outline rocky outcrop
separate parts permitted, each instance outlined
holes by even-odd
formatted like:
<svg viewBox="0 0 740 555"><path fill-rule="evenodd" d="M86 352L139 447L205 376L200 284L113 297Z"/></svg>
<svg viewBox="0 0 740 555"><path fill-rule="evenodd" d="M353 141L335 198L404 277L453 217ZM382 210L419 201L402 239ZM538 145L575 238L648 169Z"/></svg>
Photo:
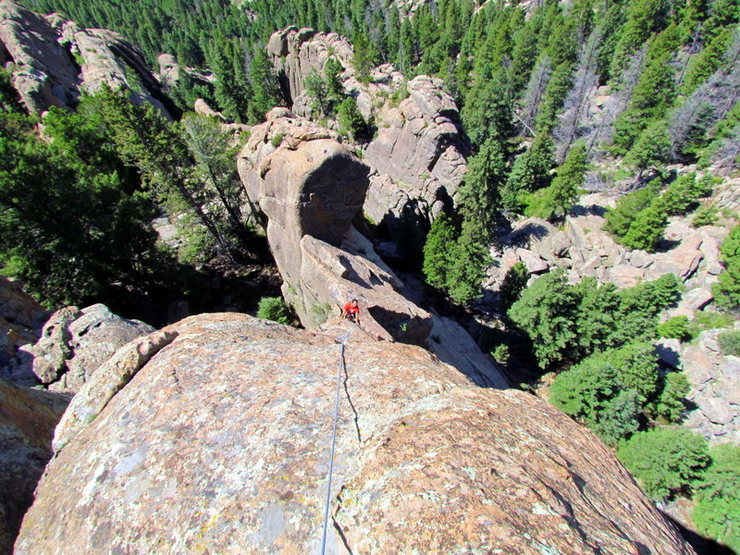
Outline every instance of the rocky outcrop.
<svg viewBox="0 0 740 555"><path fill-rule="evenodd" d="M459 113L452 97L444 91L442 81L428 76L419 76L406 83L408 95L397 107L385 106L378 113L378 136L367 146L365 159L378 173L388 175L412 197L425 202L427 214L436 203L443 203L454 196L467 168L466 155L468 149L460 126Z"/></svg>
<svg viewBox="0 0 740 555"><path fill-rule="evenodd" d="M40 383L55 391L76 392L93 374L96 370L114 354L119 347L140 336L151 333L154 329L147 324L136 320L126 320L114 314L104 305L96 304L81 310L76 307L66 307L54 313L44 325L40 338L36 344L23 347L18 356L20 361L18 374L31 375Z"/></svg>
<svg viewBox="0 0 740 555"><path fill-rule="evenodd" d="M523 392L486 390L472 386L457 372L416 346L374 341L353 325L311 331L297 330L237 314L215 314L192 317L163 330L178 334L174 341L159 351L52 460L38 488L36 501L25 517L15 548L17 554L53 552L62 544L67 552L315 552L320 547L337 375L340 360L344 362L331 495L328 552L396 552L500 549L508 553L560 552L565 553L691 553L678 534L655 509L611 452L586 430L540 400ZM349 337L343 352L337 340Z"/></svg>
<svg viewBox="0 0 740 555"><path fill-rule="evenodd" d="M405 323L405 333L419 341L424 341L430 328L429 315L408 302L395 291L397 280L380 260L358 256L361 249L366 256L373 251L372 245L351 227L352 220L362 206L368 184L368 168L345 146L336 141L334 133L302 118L293 117L278 109L270 113L266 123L253 129L239 159L239 171L249 197L265 216L267 237L284 282L283 292L286 299L296 310L303 324L309 326L322 323L350 298L358 298L368 316L365 323L370 331L380 337L392 339L392 328ZM393 313L405 321L381 323L390 319Z"/></svg>
<svg viewBox="0 0 740 555"><path fill-rule="evenodd" d="M161 92L160 84L149 71L140 53L117 33L101 29L83 29L73 22L65 20L55 13L45 18L8 0L0 0L0 49L5 52L3 64L13 62L13 82L29 112L42 113L52 106L70 108L75 106L83 92L96 92L105 84L114 89L128 88L135 102L150 102L168 116L174 107Z"/></svg>
<svg viewBox="0 0 740 555"><path fill-rule="evenodd" d="M251 202L263 213L268 240L283 281L283 296L294 308L304 326L315 326L339 314L339 307L352 298L358 298L362 312L362 327L370 335L387 340L425 345L482 385L506 387L507 381L492 361L483 355L467 334L454 323L437 321L437 317L408 300L402 293L403 284L375 253L373 245L352 226L352 220L362 207L368 185L368 168L345 146L337 141L335 133L305 119L294 116L285 109L275 109L268 114L266 123L254 128L239 158L239 172ZM450 333L434 334L436 341L428 341L434 327Z"/></svg>
<svg viewBox="0 0 740 555"><path fill-rule="evenodd" d="M701 333L695 344L683 345L677 350L679 362L691 386L691 390L687 398L692 408L687 414L683 425L695 430L714 442L732 442L740 445L740 358L732 356L723 356L717 340L718 335L727 330L708 330Z"/></svg>
<svg viewBox="0 0 740 555"><path fill-rule="evenodd" d="M294 113L307 118L311 116L311 100L305 95L305 79L313 73L323 75L326 60L333 56L343 66L344 72L340 75L346 92L356 99L359 111L377 127L377 135L365 148L364 160L372 169L369 191L365 201L364 212L375 222L384 226L393 235L398 231L401 218L405 215L428 221L432 219L453 200L467 168L466 158L469 148L460 124L459 112L452 97L445 92L442 81L428 76L419 76L407 82L403 75L387 63L373 70L368 83L362 83L357 79L352 65L353 51L350 43L340 35L317 33L313 30L290 27L272 34L266 49L275 69L286 101Z"/></svg>
<svg viewBox="0 0 740 555"><path fill-rule="evenodd" d="M493 291L498 290L508 269L518 261L523 261L532 275L557 267L565 269L573 283L585 277L593 277L602 283L612 283L620 287L632 287L641 282L654 280L667 273L674 273L685 285L686 291L679 305L670 315L687 315L692 318L694 313L712 301L711 287L723 269L719 260L721 243L729 231L724 227L706 226L696 229L689 226L683 217L673 217L664 234L668 248L655 253L627 249L618 244L604 229L606 208L615 205L616 195L595 194L584 196L567 217L561 230L544 220L530 217L517 222L510 233L501 237L501 246L494 253L497 263L489 269L488 287Z"/></svg>
<svg viewBox="0 0 740 555"><path fill-rule="evenodd" d="M52 455L51 440L55 427L67 405L69 399L62 395L19 387L0 378L0 470L0 545L0 553L11 553L14 540L20 528L23 515L31 505L34 491L46 464Z"/></svg>

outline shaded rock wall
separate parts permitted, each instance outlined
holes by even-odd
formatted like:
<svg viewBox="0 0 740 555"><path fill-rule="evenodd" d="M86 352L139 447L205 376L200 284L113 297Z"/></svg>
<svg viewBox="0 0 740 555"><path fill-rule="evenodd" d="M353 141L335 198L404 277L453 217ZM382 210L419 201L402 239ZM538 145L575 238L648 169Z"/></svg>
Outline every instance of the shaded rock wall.
<svg viewBox="0 0 740 555"><path fill-rule="evenodd" d="M51 106L66 108L75 106L83 92L95 92L105 84L114 89L123 88L129 89L135 102L150 102L168 116L175 106L162 94L160 85L148 69L141 54L118 34L104 29L84 29L56 14L45 17L34 13L8 0L0 0L0 43L5 53L4 63L13 62L13 84L30 112L42 113Z"/></svg>
<svg viewBox="0 0 740 555"><path fill-rule="evenodd" d="M416 551L489 550L495 547L509 553L691 553L690 549L645 497L611 452L586 430L540 400L520 391L494 391L473 387L459 373L416 346L373 341L352 325L303 332L235 313L194 316L163 330L178 337L156 353L107 404L100 414L55 455L40 484L36 501L26 516L16 547L17 554L52 552L63 545L68 552L315 552L320 544L337 371L341 360L337 338L350 336L344 354L346 370L341 391L328 552Z"/></svg>
<svg viewBox="0 0 740 555"><path fill-rule="evenodd" d="M20 348L25 345L34 343L39 339L42 325L51 313L46 310L32 297L24 292L19 284L0 275L0 377L16 382L23 383L24 372L19 367L18 353ZM32 378L25 385L32 385L38 382Z"/></svg>
<svg viewBox="0 0 740 555"><path fill-rule="evenodd" d="M20 528L23 515L31 505L34 491L46 464L52 455L51 444L54 429L69 401L67 396L24 388L0 379L0 554L11 553L14 540Z"/></svg>

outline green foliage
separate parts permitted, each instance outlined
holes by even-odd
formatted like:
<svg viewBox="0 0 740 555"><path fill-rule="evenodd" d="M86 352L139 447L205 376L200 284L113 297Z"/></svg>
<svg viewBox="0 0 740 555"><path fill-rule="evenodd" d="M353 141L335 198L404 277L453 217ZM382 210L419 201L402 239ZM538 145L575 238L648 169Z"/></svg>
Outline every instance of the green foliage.
<svg viewBox="0 0 740 555"><path fill-rule="evenodd" d="M450 297L456 302L462 304L470 302L481 295L483 279L485 278L485 268L491 263L488 244L488 235L481 227L479 222L467 220L463 222L460 236L457 242L452 264L448 275L447 288Z"/></svg>
<svg viewBox="0 0 740 555"><path fill-rule="evenodd" d="M548 134L538 136L527 151L516 158L502 192L502 201L505 211L521 212L521 197L522 193L532 192L547 185L549 180L549 172L553 164L554 142Z"/></svg>
<svg viewBox="0 0 740 555"><path fill-rule="evenodd" d="M469 160L468 170L465 175L463 183L459 191L459 197L462 211L468 219L477 219L486 231L495 228L496 216L500 208L499 190L507 171L506 154L499 141L489 138L482 146L479 152Z"/></svg>
<svg viewBox="0 0 740 555"><path fill-rule="evenodd" d="M689 491L692 483L701 477L710 462L709 450L706 440L697 434L686 429L655 429L635 434L617 450L617 457L639 481L645 492L653 499L661 500L682 491Z"/></svg>
<svg viewBox="0 0 740 555"><path fill-rule="evenodd" d="M605 229L618 237L624 237L629 231L630 227L640 212L649 206L659 192L660 185L657 180L653 180L646 187L631 192L621 197L617 203L616 207L607 211Z"/></svg>
<svg viewBox="0 0 740 555"><path fill-rule="evenodd" d="M532 216L550 220L564 217L570 209L578 200L586 169L586 146L579 143L570 149L564 163L559 167L551 185L539 191L531 197L526 214Z"/></svg>
<svg viewBox="0 0 740 555"><path fill-rule="evenodd" d="M93 98L83 98L77 113L71 114L52 107L46 119L46 142L36 136L33 118L10 112L0 113L0 260L5 273L23 280L26 288L51 308L66 304L82 304L98 298L111 298L126 290L145 290L155 283L156 265L166 266L166 259L155 249L156 235L147 224L155 216L154 205L138 189L135 174L125 166L111 145L110 131Z"/></svg>
<svg viewBox="0 0 740 555"><path fill-rule="evenodd" d="M725 55L732 42L732 28L726 28L714 37L705 48L689 61L683 83L682 93L687 95L692 92L723 64L726 60Z"/></svg>
<svg viewBox="0 0 740 555"><path fill-rule="evenodd" d="M611 284L599 287L595 279L585 279L575 285L569 285L562 270L555 270L537 279L509 309L508 314L512 321L528 335L534 346L534 353L541 368L551 365L576 361L602 350L618 347L629 343L653 340L656 336L657 314L674 303L680 295L678 280L671 274L666 274L657 280L619 291Z"/></svg>
<svg viewBox="0 0 740 555"><path fill-rule="evenodd" d="M682 413L685 409L684 400L690 389L690 385L685 375L679 372L669 372L664 379L663 389L658 400L654 411L656 416L660 416L671 422L677 422L680 420Z"/></svg>
<svg viewBox="0 0 740 555"><path fill-rule="evenodd" d="M500 294L502 310L505 312L519 299L528 282L530 275L524 263L519 261L510 268L505 275L500 290Z"/></svg>
<svg viewBox="0 0 740 555"><path fill-rule="evenodd" d="M718 218L718 210L716 206L710 204L701 207L696 211L692 221L692 226L696 228L704 226L716 225Z"/></svg>
<svg viewBox="0 0 740 555"><path fill-rule="evenodd" d="M594 431L601 430L611 445L627 435L617 435L618 430L635 432L639 424L638 419L650 400L656 397L660 384L657 362L657 356L649 343L635 343L616 349L611 349L588 357L570 369L558 375L550 388L550 401L564 412L587 423ZM618 398L623 392L630 395Z"/></svg>
<svg viewBox="0 0 740 555"><path fill-rule="evenodd" d="M355 140L363 138L368 138L368 126L358 109L356 101L353 97L348 96L340 103L337 109L337 120L342 133L348 135L351 139Z"/></svg>
<svg viewBox="0 0 740 555"><path fill-rule="evenodd" d="M689 173L680 177L670 184L661 196L660 201L661 206L669 216L686 214L698 206L698 200L711 194L713 183L712 177L708 175L697 181L695 173Z"/></svg>
<svg viewBox="0 0 740 555"><path fill-rule="evenodd" d="M738 529L740 522L740 447L730 444L724 444L713 447L710 451L711 464L696 487L697 491L696 498L697 503L692 515L692 519L701 533L712 538L736 551L740 551L740 533Z"/></svg>
<svg viewBox="0 0 740 555"><path fill-rule="evenodd" d="M264 117L265 113L278 104L279 94L277 80L267 55L264 45L256 45L250 67L250 81L253 94L249 108L251 121L261 121Z"/></svg>
<svg viewBox="0 0 740 555"><path fill-rule="evenodd" d="M573 316L578 306L578 299L572 287L567 284L564 272L556 269L535 280L533 284L524 291L519 300L512 305L508 312L509 318L531 338L535 356L541 368L563 362L569 347L577 337L576 327Z"/></svg>
<svg viewBox="0 0 740 555"><path fill-rule="evenodd" d="M8 69L0 66L0 113L5 112L24 113L21 100L17 90L12 86L11 73Z"/></svg>
<svg viewBox="0 0 740 555"><path fill-rule="evenodd" d="M627 153L624 159L624 164L630 167L637 169L641 175L646 170L658 166L663 162L667 161L670 153L671 143L665 122L657 121L641 132L631 149Z"/></svg>
<svg viewBox="0 0 740 555"><path fill-rule="evenodd" d="M638 214L627 233L621 241L623 245L631 249L640 249L648 251L653 251L662 237L663 233L668 222L666 214L659 203L653 203Z"/></svg>
<svg viewBox="0 0 740 555"><path fill-rule="evenodd" d="M423 249L423 273L428 284L442 290L448 282L448 272L453 263L456 250L457 234L454 226L448 217L443 212L435 219L427 236Z"/></svg>
<svg viewBox="0 0 740 555"><path fill-rule="evenodd" d="M693 321L690 322L688 330L691 340L695 340L704 330L728 328L732 326L734 320L732 315L720 312L704 310L697 313Z"/></svg>
<svg viewBox="0 0 740 555"><path fill-rule="evenodd" d="M509 361L510 355L509 347L505 344L498 344L491 352L492 358L502 365L506 365Z"/></svg>
<svg viewBox="0 0 740 555"><path fill-rule="evenodd" d="M257 317L260 318L274 321L286 325L290 324L291 318L289 313L289 309L281 297L262 297L259 302L257 312Z"/></svg>
<svg viewBox="0 0 740 555"><path fill-rule="evenodd" d="M595 433L608 445L615 446L623 439L629 437L639 430L640 405L636 393L630 390L620 391L617 396L605 403L603 409L598 415L597 419L590 425L590 429Z"/></svg>
<svg viewBox="0 0 740 555"><path fill-rule="evenodd" d="M282 143L285 133L276 133L272 138L270 142L271 142L271 144L274 148L278 148Z"/></svg>
<svg viewBox="0 0 740 555"><path fill-rule="evenodd" d="M673 338L678 339L683 342L690 339L689 326L689 321L687 316L677 316L671 318L657 326L657 336L665 338Z"/></svg>
<svg viewBox="0 0 740 555"><path fill-rule="evenodd" d="M717 306L725 310L736 310L740 305L740 225L736 225L724 241L721 247L721 259L724 264L726 269L720 274L718 283L714 284L712 288Z"/></svg>
<svg viewBox="0 0 740 555"><path fill-rule="evenodd" d="M740 357L740 330L736 331L729 331L719 334L718 341L723 354L726 356L731 356Z"/></svg>

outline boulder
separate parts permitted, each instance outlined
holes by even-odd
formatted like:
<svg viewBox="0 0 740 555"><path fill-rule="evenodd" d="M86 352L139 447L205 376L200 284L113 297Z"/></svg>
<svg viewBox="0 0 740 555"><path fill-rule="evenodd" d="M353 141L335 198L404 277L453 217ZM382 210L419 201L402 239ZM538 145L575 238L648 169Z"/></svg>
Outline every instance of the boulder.
<svg viewBox="0 0 740 555"><path fill-rule="evenodd" d="M310 118L312 101L305 93L305 81L312 73L323 74L326 61L331 57L338 61L344 70L340 75L345 91L356 100L358 109L366 120L373 119L378 129L377 135L366 148L364 159L378 176L372 182L364 210L376 222L389 224L389 232L394 235L397 230L393 225L408 205L421 217L430 221L453 198L467 168L466 157L470 150L461 127L459 113L452 97L444 91L443 83L438 79L421 75L409 81L390 64L384 64L373 71L369 82L360 82L355 75L352 46L345 38L333 33L318 33L313 30L289 27L273 34L267 43L267 53L276 71L284 99L296 115ZM393 94L406 96L399 102L389 100Z"/></svg>
<svg viewBox="0 0 740 555"><path fill-rule="evenodd" d="M642 270L628 265L622 264L611 267L608 272L609 281L622 288L628 288L633 287L642 281L645 276Z"/></svg>
<svg viewBox="0 0 740 555"><path fill-rule="evenodd" d="M681 302L681 306L684 306L692 310L701 310L714 299L713 294L710 289L698 288L694 288L684 294Z"/></svg>
<svg viewBox="0 0 740 555"><path fill-rule="evenodd" d="M37 330L41 328L43 324L50 315L50 311L45 310L35 299L26 293L19 284L3 276L0 276L0 317L13 324L33 330Z"/></svg>
<svg viewBox="0 0 740 555"><path fill-rule="evenodd" d="M0 553L11 553L14 540L20 528L23 515L31 505L35 488L47 462L52 455L51 440L55 427L70 400L62 395L25 388L0 379L0 469Z"/></svg>
<svg viewBox="0 0 740 555"><path fill-rule="evenodd" d="M549 269L549 264L531 251L521 248L515 250L517 256L524 264L530 274L537 274L545 272Z"/></svg>
<svg viewBox="0 0 740 555"><path fill-rule="evenodd" d="M327 551L336 553L448 551L463 546L474 553L496 547L507 553L600 551L619 553L692 553L677 532L642 493L611 451L588 431L536 397L517 390L487 390L471 386L462 375L416 346L374 341L351 324L311 331L297 330L235 313L193 316L164 330L178 334L175 340L155 354L84 429L55 455L38 488L36 501L25 517L15 548L17 555L51 552L63 545L67 552L316 552L321 543L337 374L342 374L328 525Z"/></svg>
<svg viewBox="0 0 740 555"><path fill-rule="evenodd" d="M28 110L39 114L54 106L70 109L75 106L83 92L96 93L104 84L116 90L122 87L130 90L133 101L151 103L169 117L174 106L162 93L160 84L148 69L142 55L119 34L104 29L84 29L54 14L45 18L8 0L0 0L0 47L14 64L12 80Z"/></svg>
<svg viewBox="0 0 740 555"><path fill-rule="evenodd" d="M41 337L36 344L22 349L26 355L26 361L40 382L55 391L75 392L88 380L101 364L108 360L117 349L135 338L153 332L153 328L147 324L136 320L126 320L114 314L104 305L96 304L81 310L76 307L67 307L55 312L44 326Z"/></svg>

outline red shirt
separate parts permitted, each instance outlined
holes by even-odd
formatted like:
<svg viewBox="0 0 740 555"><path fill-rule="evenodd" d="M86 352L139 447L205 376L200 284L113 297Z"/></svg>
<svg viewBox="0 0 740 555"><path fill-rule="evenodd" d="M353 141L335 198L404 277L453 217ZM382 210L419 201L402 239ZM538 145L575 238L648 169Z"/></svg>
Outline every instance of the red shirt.
<svg viewBox="0 0 740 555"><path fill-rule="evenodd" d="M350 302L349 302L344 305L343 310L346 315L353 315L358 314L360 310L359 306L355 306Z"/></svg>

